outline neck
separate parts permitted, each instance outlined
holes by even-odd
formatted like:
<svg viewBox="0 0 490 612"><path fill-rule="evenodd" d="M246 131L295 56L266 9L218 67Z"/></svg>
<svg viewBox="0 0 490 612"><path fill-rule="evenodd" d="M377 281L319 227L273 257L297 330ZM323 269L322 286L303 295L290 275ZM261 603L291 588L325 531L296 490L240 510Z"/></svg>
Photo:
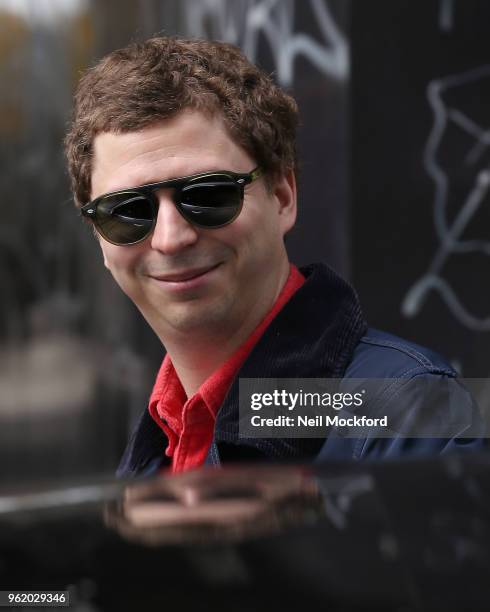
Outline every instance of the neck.
<svg viewBox="0 0 490 612"><path fill-rule="evenodd" d="M171 335L162 340L188 398L194 395L202 384L230 358L249 337L266 316L273 306L285 284L289 275L289 263L286 259L285 265L276 280L274 290L264 294L262 299L257 299L240 324L228 327L223 326L219 329L202 330L198 333L192 333L192 342L189 342L189 336L185 334Z"/></svg>

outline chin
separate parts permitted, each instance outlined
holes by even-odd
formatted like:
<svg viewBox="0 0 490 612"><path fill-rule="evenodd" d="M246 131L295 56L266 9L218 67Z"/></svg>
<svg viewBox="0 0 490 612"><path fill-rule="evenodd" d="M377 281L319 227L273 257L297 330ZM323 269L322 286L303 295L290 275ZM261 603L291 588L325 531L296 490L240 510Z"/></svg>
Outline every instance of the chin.
<svg viewBox="0 0 490 612"><path fill-rule="evenodd" d="M229 310L228 305L223 303L217 304L204 304L196 302L194 303L180 304L177 308L173 308L165 313L165 318L173 329L180 332L204 332L209 333L212 329L217 330L213 333L217 334L227 327L226 322L229 317Z"/></svg>

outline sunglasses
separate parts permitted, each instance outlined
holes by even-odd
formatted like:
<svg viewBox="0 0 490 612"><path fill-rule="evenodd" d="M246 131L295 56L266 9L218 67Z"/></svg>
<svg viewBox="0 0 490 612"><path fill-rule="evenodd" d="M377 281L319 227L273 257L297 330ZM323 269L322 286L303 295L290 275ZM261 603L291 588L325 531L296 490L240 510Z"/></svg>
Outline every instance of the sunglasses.
<svg viewBox="0 0 490 612"><path fill-rule="evenodd" d="M100 196L81 208L82 215L92 220L97 231L105 240L116 245L132 245L145 240L152 232L156 223L159 205L155 192L164 188L174 188L172 199L175 206L184 219L193 225L203 228L218 228L229 224L237 218L242 208L244 196L244 187L262 175L261 168L257 167L249 173L242 174L226 171L217 171L197 174L108 193Z"/></svg>

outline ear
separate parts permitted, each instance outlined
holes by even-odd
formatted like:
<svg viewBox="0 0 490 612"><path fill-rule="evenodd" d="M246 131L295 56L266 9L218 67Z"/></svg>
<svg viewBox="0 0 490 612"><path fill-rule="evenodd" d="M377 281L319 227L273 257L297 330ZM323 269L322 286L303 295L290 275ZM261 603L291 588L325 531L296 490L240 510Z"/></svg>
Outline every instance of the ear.
<svg viewBox="0 0 490 612"><path fill-rule="evenodd" d="M280 177L276 182L274 186L272 195L276 200L278 204L279 223L283 236L294 226L296 220L297 210L297 201L296 178L293 170L291 170Z"/></svg>

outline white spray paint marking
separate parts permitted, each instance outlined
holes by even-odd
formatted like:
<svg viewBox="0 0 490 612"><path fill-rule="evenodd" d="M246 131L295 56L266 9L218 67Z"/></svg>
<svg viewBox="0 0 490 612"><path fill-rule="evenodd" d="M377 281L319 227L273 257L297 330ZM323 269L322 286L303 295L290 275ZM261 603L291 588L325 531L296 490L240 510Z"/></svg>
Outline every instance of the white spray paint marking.
<svg viewBox="0 0 490 612"><path fill-rule="evenodd" d="M454 0L440 0L439 11L439 28L444 31L448 32L453 29L454 21Z"/></svg>
<svg viewBox="0 0 490 612"><path fill-rule="evenodd" d="M460 110L448 106L442 97L445 92L486 79L490 78L490 65L485 65L464 73L433 80L429 84L427 90L428 100L433 112L433 126L426 144L424 155L424 168L433 181L435 186L433 205L435 228L439 242L438 248L427 270L407 292L401 306L402 314L408 318L418 315L430 291L437 291L451 312L461 324L472 330L479 331L490 331L490 317L477 317L464 304L446 279L442 278L442 269L449 256L458 253L480 252L485 255L490 255L490 242L482 240L462 240L461 236L471 220L483 204L490 187L490 171L483 169L476 171L473 183L461 205L458 213L452 222L448 223L447 210L448 200L451 195L449 177L439 163L443 145L442 142L449 125L454 124L474 139L475 143L464 159L465 166L474 166L490 144L490 130L482 127L475 121Z"/></svg>
<svg viewBox="0 0 490 612"><path fill-rule="evenodd" d="M345 37L336 24L325 0L304 0L301 5L303 11L308 6L311 10L324 40L319 42L306 32L294 32L295 0L206 0L183 0L187 34L203 38L209 37L231 43L241 47L249 59L255 63L257 59L260 35L264 37L270 47L276 67L277 81L283 86L291 86L294 80L294 62L297 56L305 56L321 73L341 81L347 79L349 72L349 47Z"/></svg>

